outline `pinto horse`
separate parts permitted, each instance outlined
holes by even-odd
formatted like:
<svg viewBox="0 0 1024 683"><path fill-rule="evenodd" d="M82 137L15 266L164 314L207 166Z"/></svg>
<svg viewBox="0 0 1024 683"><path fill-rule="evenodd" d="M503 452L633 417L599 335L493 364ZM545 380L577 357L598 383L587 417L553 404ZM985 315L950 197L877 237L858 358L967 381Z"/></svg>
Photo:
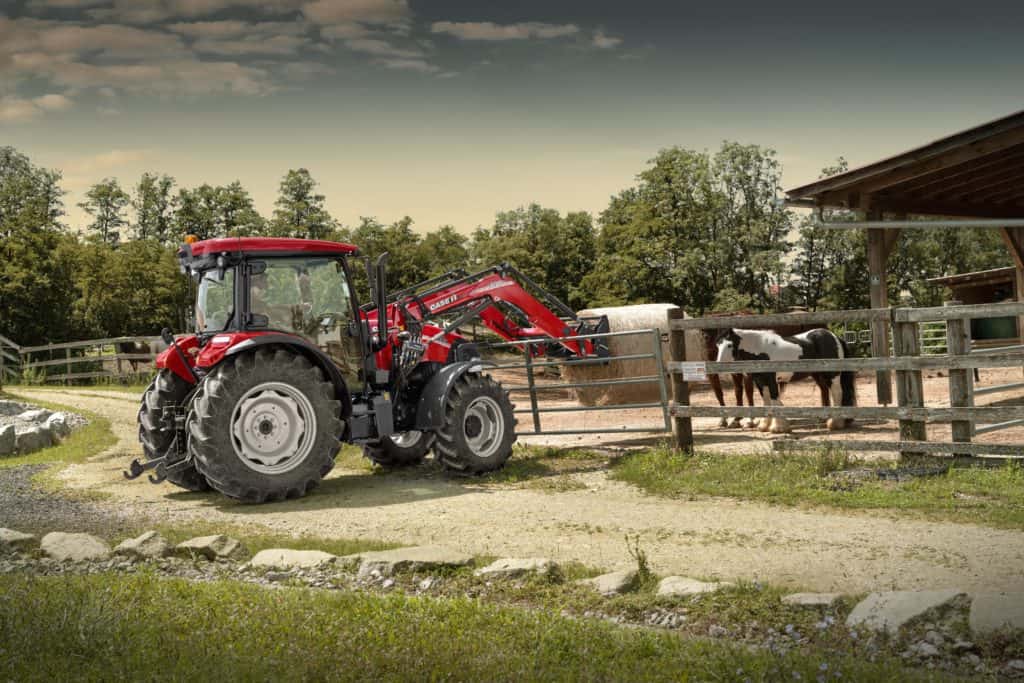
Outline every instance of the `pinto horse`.
<svg viewBox="0 0 1024 683"><path fill-rule="evenodd" d="M736 405L743 407L745 394L748 406L754 407L753 393L754 384L752 378L749 374L733 373L730 375L733 386ZM717 330L709 329L701 329L702 337L704 344L704 360L714 360L718 356L716 334ZM716 374L709 374L708 379L719 406L726 406L720 377ZM724 416L720 419L719 426L724 427L741 427L741 418L737 417L730 419ZM747 421L747 427L757 426L752 418Z"/></svg>
<svg viewBox="0 0 1024 683"><path fill-rule="evenodd" d="M848 347L841 338L824 328L818 328L793 336L783 336L775 332L760 330L728 329L721 333L717 342L717 362L761 360L842 359L849 356ZM812 377L820 388L823 405L835 404L843 406L856 406L855 371L840 372L780 373L789 376L784 379L774 372L752 373L753 380L766 406L781 405L780 381L784 383L808 376ZM779 433L791 431L787 419L780 417L761 419L759 430ZM828 419L828 429L833 430L845 428L853 421L848 418ZM838 385L833 381L839 376Z"/></svg>

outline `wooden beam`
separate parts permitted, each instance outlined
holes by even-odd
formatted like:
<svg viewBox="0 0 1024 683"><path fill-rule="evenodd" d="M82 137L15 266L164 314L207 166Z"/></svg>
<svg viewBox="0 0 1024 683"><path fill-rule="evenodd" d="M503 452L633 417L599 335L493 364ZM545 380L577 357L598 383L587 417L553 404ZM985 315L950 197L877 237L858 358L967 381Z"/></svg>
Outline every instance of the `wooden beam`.
<svg viewBox="0 0 1024 683"><path fill-rule="evenodd" d="M1024 303L1024 227L1001 228L1001 235L1013 259L1015 267L1015 294L1017 302ZM1018 316L1017 323L1017 337L1024 337L1024 314Z"/></svg>
<svg viewBox="0 0 1024 683"><path fill-rule="evenodd" d="M883 194L874 196L874 206L884 211L901 212L909 214L971 218L1020 218L1024 213L1024 207L1010 205L980 204L909 198L889 197Z"/></svg>
<svg viewBox="0 0 1024 683"><path fill-rule="evenodd" d="M1001 154L983 158L938 171L925 177L903 182L890 188L890 192L910 195L927 194L933 186L940 185L947 188L953 188L973 181L978 177L979 173L1000 172L1004 169L1015 167L1024 161L1024 145L1020 145Z"/></svg>
<svg viewBox="0 0 1024 683"><path fill-rule="evenodd" d="M888 307L887 276L887 263L889 255L885 230L877 229L867 229L867 253L869 272L869 285L870 303L872 308L883 309ZM889 325L881 321L875 321L871 324L872 340L872 355L876 357L889 357ZM891 373L886 370L876 371L876 391L878 403L882 405L889 405L892 401ZM882 217L880 211L868 210L865 217L866 220L877 220Z"/></svg>
<svg viewBox="0 0 1024 683"><path fill-rule="evenodd" d="M986 186L982 186L977 190L972 193L958 195L958 200L965 200L968 196L975 202L984 202L989 200L998 201L1000 196L1013 196L1019 194L1024 188L1024 169L1021 172L1008 175L997 182L991 182Z"/></svg>

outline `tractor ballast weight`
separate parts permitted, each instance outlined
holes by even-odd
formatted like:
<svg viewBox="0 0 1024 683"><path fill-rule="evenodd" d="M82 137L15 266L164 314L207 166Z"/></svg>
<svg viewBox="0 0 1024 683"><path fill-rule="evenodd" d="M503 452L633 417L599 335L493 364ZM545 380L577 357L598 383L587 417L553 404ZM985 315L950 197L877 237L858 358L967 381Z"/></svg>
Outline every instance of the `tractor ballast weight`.
<svg viewBox="0 0 1024 683"><path fill-rule="evenodd" d="M501 468L510 455L515 438L515 416L508 394L488 373L475 345L463 338L457 328L476 318L507 341L544 341L521 346L526 352L561 358L608 356L604 338L560 339L606 333L608 320L583 320L524 274L505 264L474 273L455 271L388 295L386 254L365 266L371 289L370 303L361 305L352 286L351 260L359 257L355 246L335 242L281 238L223 238L186 243L179 251L182 269L197 281L195 333L177 338L157 359L158 375L144 395L139 414L139 435L146 461L132 463L129 479L153 469L152 482L167 480L189 490L215 489L240 501L259 502L303 496L331 470L341 442L359 443L370 460L389 467L418 463L431 449L445 468L459 474L475 474Z"/></svg>

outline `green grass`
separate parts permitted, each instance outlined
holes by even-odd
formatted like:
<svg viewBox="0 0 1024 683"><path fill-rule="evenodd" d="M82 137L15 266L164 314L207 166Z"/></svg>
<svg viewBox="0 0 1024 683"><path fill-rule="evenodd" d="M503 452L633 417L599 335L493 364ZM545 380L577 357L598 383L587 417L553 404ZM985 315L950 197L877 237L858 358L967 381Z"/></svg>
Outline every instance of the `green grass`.
<svg viewBox="0 0 1024 683"><path fill-rule="evenodd" d="M903 482L873 479L853 481L827 476L852 465L844 454L825 450L811 454L726 455L705 452L686 457L663 446L619 459L611 472L614 478L631 483L650 493L670 497L725 496L791 506L823 506L853 510L867 510L918 516L931 519L976 523L1003 528L1024 529L1024 468L1013 462L993 467L954 467L944 475L914 478Z"/></svg>
<svg viewBox="0 0 1024 683"><path fill-rule="evenodd" d="M32 399L31 404L55 411L76 412L89 420L89 424L75 430L57 445L33 453L0 459L0 468L27 465L49 463L67 464L81 462L115 444L117 440L111 430L109 420L99 415L70 406ZM27 402L30 400L13 394L0 393L0 398Z"/></svg>
<svg viewBox="0 0 1024 683"><path fill-rule="evenodd" d="M144 573L136 576L102 575L62 577L0 576L0 678L14 680L464 680L468 681L571 680L688 681L726 680L813 681L825 670L829 681L937 680L937 676L906 671L890 660L874 664L822 650L778 656L723 643L681 638L671 634L623 628L597 621L568 619L550 610L523 610L481 604L468 598L434 599L297 589L271 590L229 581L191 584L179 579L162 579Z"/></svg>

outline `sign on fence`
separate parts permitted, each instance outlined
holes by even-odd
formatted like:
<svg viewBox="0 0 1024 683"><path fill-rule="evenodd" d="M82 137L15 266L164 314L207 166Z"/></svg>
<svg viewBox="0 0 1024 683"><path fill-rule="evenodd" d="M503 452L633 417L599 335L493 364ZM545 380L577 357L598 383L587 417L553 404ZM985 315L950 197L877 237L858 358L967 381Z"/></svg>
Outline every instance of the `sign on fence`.
<svg viewBox="0 0 1024 683"><path fill-rule="evenodd" d="M702 361L684 362L679 363L679 367L683 375L684 381L707 381L706 363Z"/></svg>

